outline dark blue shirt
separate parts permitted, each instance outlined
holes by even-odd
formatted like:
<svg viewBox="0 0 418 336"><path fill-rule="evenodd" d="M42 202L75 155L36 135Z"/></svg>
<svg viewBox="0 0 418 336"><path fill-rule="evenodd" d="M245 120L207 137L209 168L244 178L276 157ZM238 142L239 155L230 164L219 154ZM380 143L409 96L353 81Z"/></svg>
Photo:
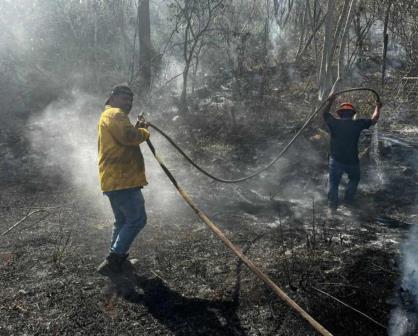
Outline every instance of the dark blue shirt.
<svg viewBox="0 0 418 336"><path fill-rule="evenodd" d="M367 129L372 125L372 119L359 119L355 120L351 119L338 119L334 117L327 111L324 115L325 121L329 129L331 137L331 157L340 163L350 165L355 165L359 163L358 154L358 141L362 130Z"/></svg>

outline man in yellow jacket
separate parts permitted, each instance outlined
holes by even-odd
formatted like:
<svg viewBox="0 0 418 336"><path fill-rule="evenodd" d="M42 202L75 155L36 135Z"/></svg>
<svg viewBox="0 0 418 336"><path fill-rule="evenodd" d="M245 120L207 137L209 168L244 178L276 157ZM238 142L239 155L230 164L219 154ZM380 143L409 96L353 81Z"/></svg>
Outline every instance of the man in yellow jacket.
<svg viewBox="0 0 418 336"><path fill-rule="evenodd" d="M122 272L122 266L128 256L128 251L135 238L146 224L146 215L143 196L141 190L146 183L144 160L139 145L150 137L146 123L138 123L134 126L130 123L128 115L132 107L133 93L127 85L119 85L114 87L106 104L105 109L100 118L98 126L98 140L99 172L102 191L109 199L115 218L109 254L96 270L102 275L106 276Z"/></svg>

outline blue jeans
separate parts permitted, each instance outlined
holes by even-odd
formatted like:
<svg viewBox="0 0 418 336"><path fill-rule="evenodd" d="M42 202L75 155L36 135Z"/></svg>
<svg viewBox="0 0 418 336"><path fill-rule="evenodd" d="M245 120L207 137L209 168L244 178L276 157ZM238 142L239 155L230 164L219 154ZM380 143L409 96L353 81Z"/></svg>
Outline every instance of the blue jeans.
<svg viewBox="0 0 418 336"><path fill-rule="evenodd" d="M144 199L140 188L128 188L130 189L117 190L104 193L109 199L114 215L115 219L111 242L111 251L121 255L126 255L133 241L138 234L145 226L147 218L145 210Z"/></svg>
<svg viewBox="0 0 418 336"><path fill-rule="evenodd" d="M360 168L359 164L353 165L348 165L340 163L336 161L330 156L329 165L329 185L328 198L329 206L333 208L337 207L339 202L338 197L338 190L341 179L343 174L347 173L349 180L347 187L345 191L345 200L347 203L351 203L354 201L354 197L357 190L358 184L360 180Z"/></svg>

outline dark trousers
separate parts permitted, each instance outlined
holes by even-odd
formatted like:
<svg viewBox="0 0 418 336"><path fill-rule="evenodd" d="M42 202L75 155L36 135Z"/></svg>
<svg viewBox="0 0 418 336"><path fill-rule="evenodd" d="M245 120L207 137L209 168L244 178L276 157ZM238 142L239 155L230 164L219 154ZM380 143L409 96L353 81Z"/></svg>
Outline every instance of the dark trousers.
<svg viewBox="0 0 418 336"><path fill-rule="evenodd" d="M360 164L352 165L348 165L340 163L330 157L329 164L329 187L328 196L329 206L335 208L339 205L338 194L338 190L341 179L343 174L347 173L349 180L348 185L345 191L345 201L348 203L352 203L354 199L360 179Z"/></svg>

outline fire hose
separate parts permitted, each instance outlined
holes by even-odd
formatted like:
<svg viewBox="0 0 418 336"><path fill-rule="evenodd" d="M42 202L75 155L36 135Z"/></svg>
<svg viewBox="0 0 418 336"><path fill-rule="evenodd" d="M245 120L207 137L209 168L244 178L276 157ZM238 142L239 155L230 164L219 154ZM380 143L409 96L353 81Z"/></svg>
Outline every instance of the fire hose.
<svg viewBox="0 0 418 336"><path fill-rule="evenodd" d="M198 216L223 243L248 266L250 270L268 286L272 289L277 296L284 301L295 311L300 315L321 335L328 336L333 335L319 323L293 300L279 287L272 281L268 275L263 272L236 246L229 240L216 224L214 224L204 212L198 208L192 199L178 183L175 178L157 154L155 148L148 138L147 143L151 151L165 173L183 198ZM310 123L317 114L325 105L329 100L340 94L352 91L370 91L374 93L376 97L376 101L380 102L380 98L376 91L368 88L353 88L337 92L333 95L329 97L312 113L308 117L303 125L291 140L271 163L246 177L234 180L227 180L215 177L196 164L190 157L186 155L176 143L166 134L153 124L149 123L150 127L154 128L166 138L191 164L204 174L219 182L230 183L237 183L254 177L270 167L283 156L301 133Z"/></svg>
<svg viewBox="0 0 418 336"><path fill-rule="evenodd" d="M242 182L246 180L250 179L258 175L272 166L285 154L295 141L312 121L321 109L326 105L329 100L338 95L349 92L356 91L368 91L372 92L375 96L377 102L380 102L380 98L377 92L370 88L361 87L359 88L352 88L336 92L321 103L321 105L313 112L309 115L304 123L301 127L288 143L272 161L265 166L257 170L253 173L248 176L236 179L225 179L215 176L207 171L192 160L174 141L174 140L158 127L150 122L149 125L151 127L161 134L165 138L166 138L173 147L192 165L203 174L216 181L224 183L235 183Z"/></svg>

